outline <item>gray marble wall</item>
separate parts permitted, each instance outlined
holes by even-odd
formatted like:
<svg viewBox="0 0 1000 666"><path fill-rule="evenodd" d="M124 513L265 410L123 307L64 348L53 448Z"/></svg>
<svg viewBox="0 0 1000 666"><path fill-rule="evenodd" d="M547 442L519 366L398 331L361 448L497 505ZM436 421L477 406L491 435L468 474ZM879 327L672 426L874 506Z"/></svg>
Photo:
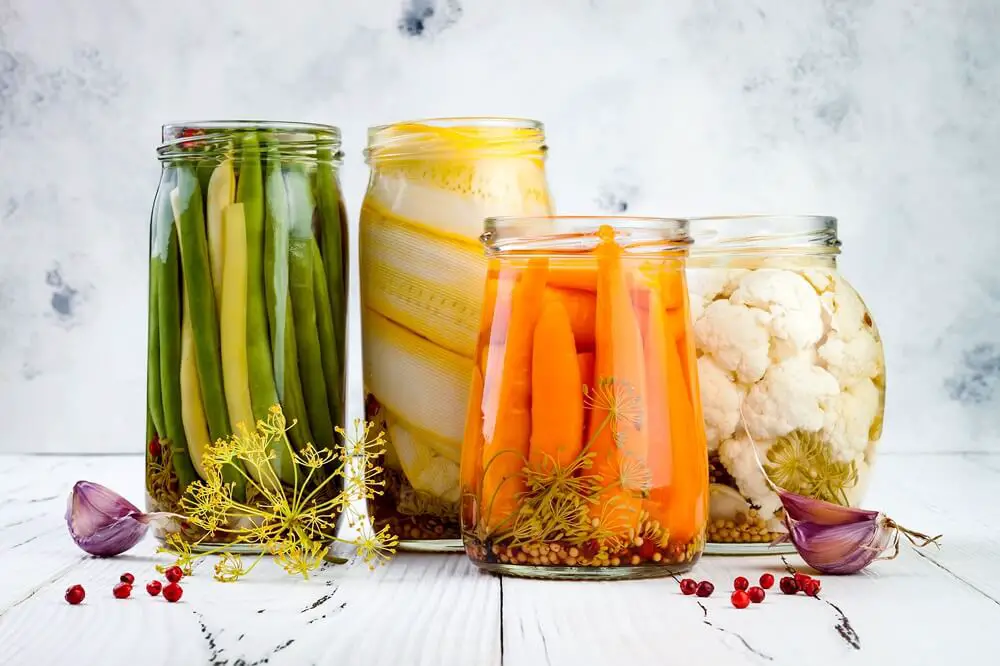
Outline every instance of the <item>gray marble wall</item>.
<svg viewBox="0 0 1000 666"><path fill-rule="evenodd" d="M158 171L154 150L163 121L236 117L329 122L343 127L347 157L342 176L355 219L368 174L361 155L367 125L408 118L448 115L510 115L539 118L548 126L552 188L561 212L623 211L651 214L782 211L831 213L841 219L842 268L869 302L886 341L889 382L884 449L933 451L1000 449L1000 187L1000 4L994 0L588 0L301 0L297 2L0 0L0 450L50 452L139 451L143 440L147 224ZM360 388L357 317L351 331L353 388Z"/></svg>

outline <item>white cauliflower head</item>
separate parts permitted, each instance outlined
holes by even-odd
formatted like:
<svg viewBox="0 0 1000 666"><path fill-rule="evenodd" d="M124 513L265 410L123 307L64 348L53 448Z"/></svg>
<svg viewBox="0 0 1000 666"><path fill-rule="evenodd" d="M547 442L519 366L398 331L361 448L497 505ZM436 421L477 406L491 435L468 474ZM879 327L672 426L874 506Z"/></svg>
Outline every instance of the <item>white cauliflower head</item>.
<svg viewBox="0 0 1000 666"><path fill-rule="evenodd" d="M842 461L849 461L863 454L869 443L869 433L880 407L880 390L870 379L864 378L845 388L838 394L825 400L825 420L822 433L828 443L835 458Z"/></svg>
<svg viewBox="0 0 1000 666"><path fill-rule="evenodd" d="M832 291L828 291L821 296L822 305L828 312L831 320L830 327L838 335L846 339L853 337L864 329L866 329L865 320L868 313L866 306L856 291L839 275L834 278L836 288Z"/></svg>
<svg viewBox="0 0 1000 666"><path fill-rule="evenodd" d="M819 363L831 373L843 385L862 379L874 378L880 373L882 364L882 349L869 332L863 331L847 339L837 336L832 336L818 349Z"/></svg>
<svg viewBox="0 0 1000 666"><path fill-rule="evenodd" d="M813 432L820 430L825 422L824 406L827 399L837 395L840 389L836 378L824 369L812 364L806 357L794 357L770 367L761 381L751 387L744 404L744 412L751 435L756 439L771 439L785 435L797 429Z"/></svg>
<svg viewBox="0 0 1000 666"><path fill-rule="evenodd" d="M730 302L767 311L771 316L770 325L773 337L786 343L793 350L798 351L806 348L820 340L824 332L821 304L817 292L801 274L790 270L762 269L750 272L741 279L738 287L731 295ZM794 355L785 351L784 356Z"/></svg>
<svg viewBox="0 0 1000 666"><path fill-rule="evenodd" d="M770 330L769 331L770 315L762 310L733 304L725 300L717 300L708 305L703 314L694 325L695 340L702 354L710 354L722 370L736 373L739 382L751 383L761 379L771 362L769 352Z"/></svg>
<svg viewBox="0 0 1000 666"><path fill-rule="evenodd" d="M731 375L720 368L710 356L703 356L698 359L698 376L709 452L715 451L723 440L732 436L739 422L739 408L746 391L744 387L735 383Z"/></svg>
<svg viewBox="0 0 1000 666"><path fill-rule="evenodd" d="M746 269L712 268L702 268L694 267L687 273L687 279L689 291L692 295L700 297L705 303L719 298L728 298L736 288L743 275L750 272Z"/></svg>
<svg viewBox="0 0 1000 666"><path fill-rule="evenodd" d="M770 518L781 506L779 497L771 490L758 466L750 440L744 435L737 438L725 440L719 447L719 459L736 481L739 491L754 505L760 507L759 514L764 518ZM763 462L773 441L756 441L757 453Z"/></svg>

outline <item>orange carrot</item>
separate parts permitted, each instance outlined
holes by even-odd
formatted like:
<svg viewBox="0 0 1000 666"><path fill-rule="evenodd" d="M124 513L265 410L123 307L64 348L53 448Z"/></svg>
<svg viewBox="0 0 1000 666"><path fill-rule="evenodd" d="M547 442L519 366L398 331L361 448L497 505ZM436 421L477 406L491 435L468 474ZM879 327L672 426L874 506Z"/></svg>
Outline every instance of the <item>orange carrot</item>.
<svg viewBox="0 0 1000 666"><path fill-rule="evenodd" d="M668 309L677 309L684 307L687 296L687 291L683 265L677 261L672 259L667 261L659 272L660 289L664 307Z"/></svg>
<svg viewBox="0 0 1000 666"><path fill-rule="evenodd" d="M706 438L703 422L695 420L697 399L693 404L689 397L688 392L680 389L685 383L679 356L674 345L668 345L668 381L671 387L678 387L668 393L668 400L672 446L672 467L675 471L667 524L672 540L683 543L691 540L705 527L708 507L708 462Z"/></svg>
<svg viewBox="0 0 1000 666"><path fill-rule="evenodd" d="M580 393L583 393L584 386L588 389L588 393L594 386L594 356L593 352L586 352L577 354L577 361L579 369L581 381ZM581 441L585 443L589 439L588 429L588 425L585 418L581 435Z"/></svg>
<svg viewBox="0 0 1000 666"><path fill-rule="evenodd" d="M577 350L593 348L594 338L596 308L596 299L594 293L576 289L568 289L547 287L546 292L546 299L555 299L561 302L570 322Z"/></svg>
<svg viewBox="0 0 1000 666"><path fill-rule="evenodd" d="M484 522L490 533L508 524L518 509L517 496L526 489L522 473L528 457L531 431L531 369L533 334L543 302L548 259L534 258L522 272L513 292L509 324L501 360L503 369L499 387L492 390L499 394L494 421L490 424L490 414L486 413L487 427L484 433L482 500Z"/></svg>
<svg viewBox="0 0 1000 666"><path fill-rule="evenodd" d="M666 410L668 405L667 394L672 390L685 390L685 386L673 386L668 383L667 368L668 346L673 346L673 340L667 337L664 311L657 289L647 291L650 305L644 330L648 414L649 450L647 458L651 480L651 498L655 501L647 503L646 508L652 518L664 522L665 516L655 500L671 487L671 452L673 443L671 439L670 424Z"/></svg>
<svg viewBox="0 0 1000 666"><path fill-rule="evenodd" d="M601 476L602 489L591 513L592 517L599 519L603 527L619 535L638 525L648 444L647 433L644 427L646 386L642 339L622 265L620 248L615 244L613 231L605 225L599 233L602 241L596 251L598 259L598 275L595 338L595 388L591 392L592 405L589 427L591 447L594 454L592 473Z"/></svg>
<svg viewBox="0 0 1000 666"><path fill-rule="evenodd" d="M498 416L500 391L499 387L503 376L504 347L510 320L514 286L516 281L516 271L504 271L495 277L492 291L495 299L491 317L492 321L489 331L481 334L482 343L487 352L484 368L484 390L482 407L484 418L484 435L491 440Z"/></svg>
<svg viewBox="0 0 1000 666"><path fill-rule="evenodd" d="M580 373L581 384L590 387L594 387L594 355L591 351L577 354L578 365Z"/></svg>
<svg viewBox="0 0 1000 666"><path fill-rule="evenodd" d="M468 527L474 523L477 513L475 503L469 500L478 496L482 460L483 442L483 418L482 413L483 377L477 365L473 370L467 409L466 421L460 460L460 475L462 498L462 520Z"/></svg>
<svg viewBox="0 0 1000 666"><path fill-rule="evenodd" d="M583 397L577 356L570 319L559 299L549 299L545 304L534 331L531 371L531 426L529 464L534 470L550 473L558 469L564 469L575 460L582 450L583 412Z"/></svg>
<svg viewBox="0 0 1000 666"><path fill-rule="evenodd" d="M574 268L550 267L547 283L552 287L564 288L588 291L592 293L596 292L597 286L597 272L590 268Z"/></svg>

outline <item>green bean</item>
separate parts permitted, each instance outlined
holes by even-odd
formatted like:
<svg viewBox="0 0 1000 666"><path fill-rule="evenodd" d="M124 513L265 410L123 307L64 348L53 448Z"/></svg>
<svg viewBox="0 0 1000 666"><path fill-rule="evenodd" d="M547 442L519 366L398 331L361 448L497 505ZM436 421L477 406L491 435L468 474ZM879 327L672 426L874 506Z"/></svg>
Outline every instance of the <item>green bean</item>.
<svg viewBox="0 0 1000 666"><path fill-rule="evenodd" d="M289 203L289 247L288 251L289 295L292 305L295 333L304 398L311 428L318 441L313 443L320 447L332 447L334 443L334 434L325 382L322 369L322 357L317 326L316 305L313 284L313 255L310 246L315 243L312 232L312 223L315 207L308 174L302 165L295 164L284 174Z"/></svg>
<svg viewBox="0 0 1000 666"><path fill-rule="evenodd" d="M151 260L149 272L148 323L147 364L147 406L155 433L161 437L165 436L163 408L161 394L161 384L159 362L160 353L158 307L158 273Z"/></svg>
<svg viewBox="0 0 1000 666"><path fill-rule="evenodd" d="M347 310L349 261L347 251L345 222L341 207L342 203L336 176L332 164L332 157L330 149L320 149L318 153L317 160L316 187L322 220L319 239L322 246L322 255L325 262L325 274L333 318L333 329L336 336L335 341L342 359L345 352L346 342L346 316Z"/></svg>
<svg viewBox="0 0 1000 666"><path fill-rule="evenodd" d="M247 260L246 314L247 322L247 358L251 403L255 419L266 418L269 408L278 401L273 371L267 319L264 300L264 273L262 256L264 241L264 199L259 146L256 134L248 133L243 141L243 155L237 190L237 202L243 203L246 224Z"/></svg>
<svg viewBox="0 0 1000 666"><path fill-rule="evenodd" d="M200 186L195 172L189 165L181 165L177 171L178 185L171 193L171 202L180 242L182 267L195 343L195 356L203 402L212 442L229 437L231 432L223 387L218 319L209 263L204 215ZM234 496L242 498L245 488L245 479L233 462L222 469L224 481L234 483Z"/></svg>
<svg viewBox="0 0 1000 666"><path fill-rule="evenodd" d="M290 427L289 436L296 450L301 450L308 443L314 442L307 418L299 373L292 308L288 296L288 249L289 219L288 198L277 149L271 146L267 154L266 206L264 249L264 289L270 335L272 342L272 356L276 388L286 418Z"/></svg>
<svg viewBox="0 0 1000 666"><path fill-rule="evenodd" d="M171 452L172 463L181 491L198 478L190 459L181 414L180 381L180 359L181 355L180 334L180 293L178 259L178 246L176 230L171 223L163 251L165 260L155 255L151 258L154 272L160 272L155 282L158 286L157 306L159 323L160 373L165 429ZM168 197L167 191L161 196Z"/></svg>
<svg viewBox="0 0 1000 666"><path fill-rule="evenodd" d="M314 242L309 244L313 255L313 269L317 324L323 368L328 394L330 413L334 426L344 427L343 413L344 409L344 352L343 347L339 345L334 325L334 316L331 312L331 302L327 286L327 281L319 246Z"/></svg>

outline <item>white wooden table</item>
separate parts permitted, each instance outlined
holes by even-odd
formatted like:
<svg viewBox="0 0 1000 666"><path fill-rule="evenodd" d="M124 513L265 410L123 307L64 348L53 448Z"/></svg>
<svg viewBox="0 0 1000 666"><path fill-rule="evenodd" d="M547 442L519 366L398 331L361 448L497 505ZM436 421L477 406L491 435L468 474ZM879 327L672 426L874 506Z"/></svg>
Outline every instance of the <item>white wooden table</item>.
<svg viewBox="0 0 1000 666"><path fill-rule="evenodd" d="M1000 621L1000 455L885 455L881 457L868 504L912 528L945 535L943 548L917 552L907 545L897 560L879 563L855 577L823 577L821 598L786 597L773 587L764 603L739 611L729 605L732 579L741 574L755 580L764 569L780 575L784 565L779 557L705 557L692 576L715 582L716 594L705 600L680 595L676 580L605 583L527 581L481 574L461 555L402 555L374 573L359 565L330 566L308 581L292 578L267 561L241 582L225 585L211 579L211 561L203 561L184 583L184 598L175 604L147 596L144 586L159 561L152 536L121 558L88 558L70 541L63 516L67 494L75 480L88 479L110 486L138 502L142 497L141 457L0 456L0 664L7 666L62 664L104 666L157 664L284 665L331 664L357 666L425 664L429 666L671 664L998 664L995 639ZM125 570L137 576L131 600L114 600L110 589ZM62 598L66 587L82 583L88 592L84 604L70 607Z"/></svg>

